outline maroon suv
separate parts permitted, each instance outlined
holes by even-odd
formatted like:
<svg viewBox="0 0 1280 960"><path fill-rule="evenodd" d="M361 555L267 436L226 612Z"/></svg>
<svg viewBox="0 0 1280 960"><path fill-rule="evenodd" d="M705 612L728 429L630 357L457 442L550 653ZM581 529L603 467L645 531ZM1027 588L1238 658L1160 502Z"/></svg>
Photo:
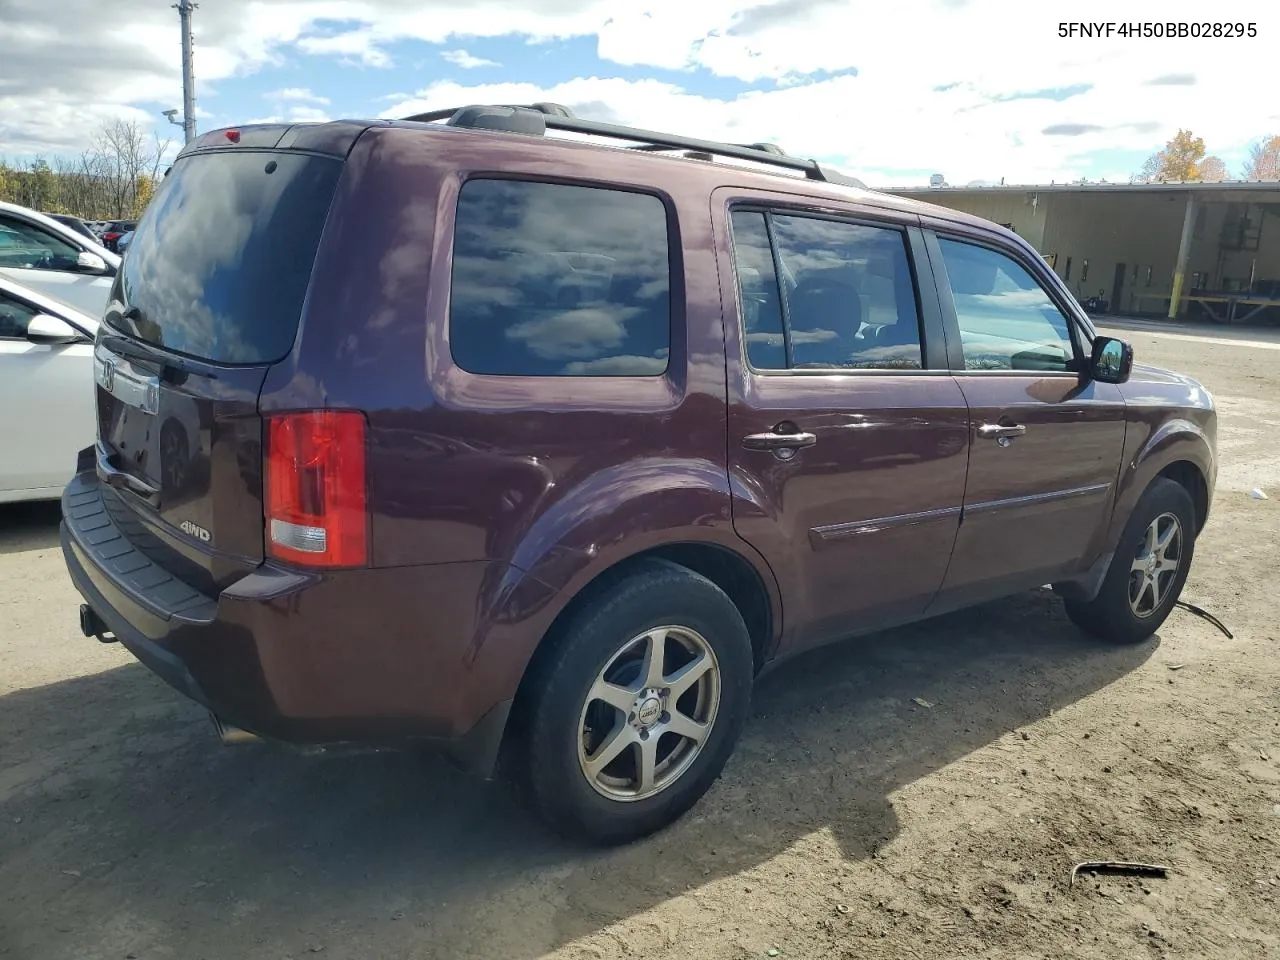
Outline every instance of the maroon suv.
<svg viewBox="0 0 1280 960"><path fill-rule="evenodd" d="M466 108L399 120L212 131L183 149L138 228L96 342L98 436L64 495L62 543L87 635L116 640L181 692L211 709L228 739L255 735L293 742L436 743L487 776L503 756L526 780L538 809L563 832L608 843L640 836L678 818L716 779L745 724L754 678L789 655L828 642L1052 583L1080 627L1111 642L1139 642L1157 630L1180 594L1215 486L1215 415L1209 393L1183 375L1134 366L1128 345L1099 334L1045 261L1016 234L974 217L879 193L771 146L715 143L576 119L555 106Z"/></svg>

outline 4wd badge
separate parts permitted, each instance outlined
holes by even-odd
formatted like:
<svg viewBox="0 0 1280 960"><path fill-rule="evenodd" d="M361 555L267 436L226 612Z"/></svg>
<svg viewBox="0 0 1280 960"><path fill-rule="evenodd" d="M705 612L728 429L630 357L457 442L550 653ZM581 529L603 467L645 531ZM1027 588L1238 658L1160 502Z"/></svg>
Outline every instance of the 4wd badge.
<svg viewBox="0 0 1280 960"><path fill-rule="evenodd" d="M184 520L179 525L179 529L185 533L204 542L208 542L212 539L210 532L204 528L188 520Z"/></svg>

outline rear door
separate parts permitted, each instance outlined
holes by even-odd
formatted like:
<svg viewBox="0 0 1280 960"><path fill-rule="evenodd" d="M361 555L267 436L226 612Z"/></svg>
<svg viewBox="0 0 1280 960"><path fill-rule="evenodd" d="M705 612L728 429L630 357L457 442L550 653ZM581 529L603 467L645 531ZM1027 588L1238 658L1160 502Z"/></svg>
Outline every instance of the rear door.
<svg viewBox="0 0 1280 960"><path fill-rule="evenodd" d="M112 284L112 277L81 272L76 262L83 249L67 239L12 213L0 212L0 274L37 292L68 304L95 319L101 316Z"/></svg>
<svg viewBox="0 0 1280 960"><path fill-rule="evenodd" d="M1042 261L993 237L940 231L927 238L953 346L951 362L971 412L973 427L963 519L944 590L934 610L984 601L1078 572L1096 558L1113 502L1125 435L1125 407L1120 388L1084 377L1088 347L1058 290L1050 284Z"/></svg>
<svg viewBox="0 0 1280 960"><path fill-rule="evenodd" d="M729 450L735 529L768 559L782 586L789 641L799 647L920 615L939 589L959 524L968 449L967 413L961 391L946 369L941 321L921 237L912 220L851 208L845 213L803 208L795 198L720 190L713 205L720 235L732 239L722 252L726 315L729 404ZM919 297L916 278L922 270L926 297Z"/></svg>
<svg viewBox="0 0 1280 960"><path fill-rule="evenodd" d="M187 582L212 593L263 555L262 428L257 399L268 368L292 352L315 257L342 164L339 159L281 151L224 149L191 154L177 160L137 230L130 254L120 269L95 350L94 375L97 384L98 472L138 521L129 528L185 568Z"/></svg>

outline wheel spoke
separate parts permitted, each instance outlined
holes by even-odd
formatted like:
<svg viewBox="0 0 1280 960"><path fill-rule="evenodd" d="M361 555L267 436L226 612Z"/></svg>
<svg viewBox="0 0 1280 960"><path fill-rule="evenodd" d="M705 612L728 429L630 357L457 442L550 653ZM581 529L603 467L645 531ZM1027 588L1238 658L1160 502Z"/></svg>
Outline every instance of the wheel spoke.
<svg viewBox="0 0 1280 960"><path fill-rule="evenodd" d="M1139 593L1136 606L1140 611L1143 607L1143 601L1149 593L1153 594L1152 605L1146 610L1154 609L1155 604L1154 599L1154 582L1150 579L1145 579Z"/></svg>
<svg viewBox="0 0 1280 960"><path fill-rule="evenodd" d="M1157 537L1154 544L1154 550L1162 560L1166 558L1166 552L1177 536L1180 527L1176 521L1172 521L1165 532Z"/></svg>
<svg viewBox="0 0 1280 960"><path fill-rule="evenodd" d="M629 713L635 700L635 693L621 686L607 681L602 676L596 680L588 694L588 700L598 700L610 705L625 715Z"/></svg>
<svg viewBox="0 0 1280 960"><path fill-rule="evenodd" d="M713 665L710 657L705 653L699 653L692 661L680 669L665 681L670 690L670 701L674 702L695 684Z"/></svg>
<svg viewBox="0 0 1280 960"><path fill-rule="evenodd" d="M1134 560L1131 566L1131 572L1136 572L1145 576L1147 565L1146 554L1140 553Z"/></svg>
<svg viewBox="0 0 1280 960"><path fill-rule="evenodd" d="M1151 610L1159 606L1162 594L1158 575L1151 578L1150 582L1150 589L1152 597Z"/></svg>
<svg viewBox="0 0 1280 960"><path fill-rule="evenodd" d="M663 685L664 666L667 635L665 630L654 630L646 635L646 648L641 673L641 687L655 687Z"/></svg>
<svg viewBox="0 0 1280 960"><path fill-rule="evenodd" d="M1143 555L1150 556L1154 551L1156 546L1158 521L1153 521L1147 528L1144 540L1143 551Z"/></svg>
<svg viewBox="0 0 1280 960"><path fill-rule="evenodd" d="M603 770L631 744L635 742L634 729L624 722L619 722L605 741L595 752L586 759L586 767L588 774L592 777L598 777Z"/></svg>
<svg viewBox="0 0 1280 960"><path fill-rule="evenodd" d="M659 737L650 735L647 739L637 740L637 747L638 758L637 771L638 775L637 782L638 792L642 795L652 790L654 786L658 743Z"/></svg>
<svg viewBox="0 0 1280 960"><path fill-rule="evenodd" d="M708 725L697 721L676 710L671 713L670 719L665 730L691 740L695 743L701 743L708 731Z"/></svg>

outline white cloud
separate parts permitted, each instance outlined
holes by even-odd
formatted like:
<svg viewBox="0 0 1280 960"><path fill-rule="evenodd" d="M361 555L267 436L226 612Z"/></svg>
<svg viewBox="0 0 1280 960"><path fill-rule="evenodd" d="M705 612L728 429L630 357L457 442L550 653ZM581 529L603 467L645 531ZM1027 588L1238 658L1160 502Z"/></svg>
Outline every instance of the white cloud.
<svg viewBox="0 0 1280 960"><path fill-rule="evenodd" d="M1117 18L1101 0L1084 0L1068 13L1000 0L910 0L871 6L840 0L786 0L741 7L741 0L651 0L614 15L599 31L599 55L622 64L690 71L698 67L756 88L736 96L716 98L693 95L694 77L680 84L595 77L574 79L545 89L515 83L466 88L438 83L417 95L433 107L469 102L547 100L606 108L607 119L712 138L776 141L792 152L831 161L872 183L923 184L935 170L956 184L978 179L1035 182L1078 178L1093 155L1116 151L1154 152L1181 127L1189 127L1234 168L1247 143L1269 129L1280 130L1280 101L1246 95L1271 88L1270 68L1254 40L1087 39L1058 37L1059 17L1106 22ZM1203 22L1204 5L1173 0L1160 9L1160 21ZM1223 0L1211 19L1257 21L1263 16L1256 4ZM1089 170L1091 178L1126 179L1132 169ZM1194 73L1192 84L1151 84L1156 78ZM1280 29L1280 15L1257 30ZM385 115L405 115L404 103Z"/></svg>
<svg viewBox="0 0 1280 960"><path fill-rule="evenodd" d="M1013 182L1074 179L1102 152L1153 152L1181 126L1193 129L1235 171L1249 141L1280 129L1280 107L1265 46L1280 32L1280 14L1253 0L1219 0L1208 13L1202 0L1166 0L1157 13L1123 14L1124 18L1182 22L1257 22L1257 39L1061 38L1058 19L1105 22L1119 18L1110 0L1081 0L1067 12L1006 0L907 0L875 5L849 0L639 0L439 0L426 10L419 0L222 0L197 11L198 73L203 97L211 84L304 54L372 67L394 67L390 44L412 39L440 43L501 35L532 40L595 36L602 64L593 73L543 88L513 82L469 87L443 83L395 100L444 106L467 102L547 99L570 103L591 115L707 137L778 141L793 152L833 161L870 182L922 183L936 170L954 184L979 179ZM7 0L0 58L8 84L0 98L0 153L75 152L100 117L150 117L132 105L180 98L176 20L168 6L149 0L63 0L57 22L75 21L92 41L69 40L37 0ZM700 69L752 89L737 95L696 96ZM608 63L681 71L687 80L623 80ZM273 100L275 113L292 118L288 104L308 105L318 118L331 90ZM1066 99L1030 98L1026 94L1071 86L1083 91ZM475 57L453 48L444 57L464 67ZM1131 169L1092 170L1091 175L1123 180ZM1150 84L1155 79L1188 74L1195 82ZM414 112L401 101L386 115Z"/></svg>
<svg viewBox="0 0 1280 960"><path fill-rule="evenodd" d="M305 88L289 87L263 94L263 98L272 101L294 101L312 103L323 105L329 105L332 101L327 97L316 95L309 89Z"/></svg>
<svg viewBox="0 0 1280 960"><path fill-rule="evenodd" d="M502 66L495 61L475 56L463 49L445 50L440 55L448 62L463 69L472 69Z"/></svg>
<svg viewBox="0 0 1280 960"><path fill-rule="evenodd" d="M290 108L288 112L288 117L291 122L325 122L331 119L327 112L316 107L304 106L296 106Z"/></svg>

